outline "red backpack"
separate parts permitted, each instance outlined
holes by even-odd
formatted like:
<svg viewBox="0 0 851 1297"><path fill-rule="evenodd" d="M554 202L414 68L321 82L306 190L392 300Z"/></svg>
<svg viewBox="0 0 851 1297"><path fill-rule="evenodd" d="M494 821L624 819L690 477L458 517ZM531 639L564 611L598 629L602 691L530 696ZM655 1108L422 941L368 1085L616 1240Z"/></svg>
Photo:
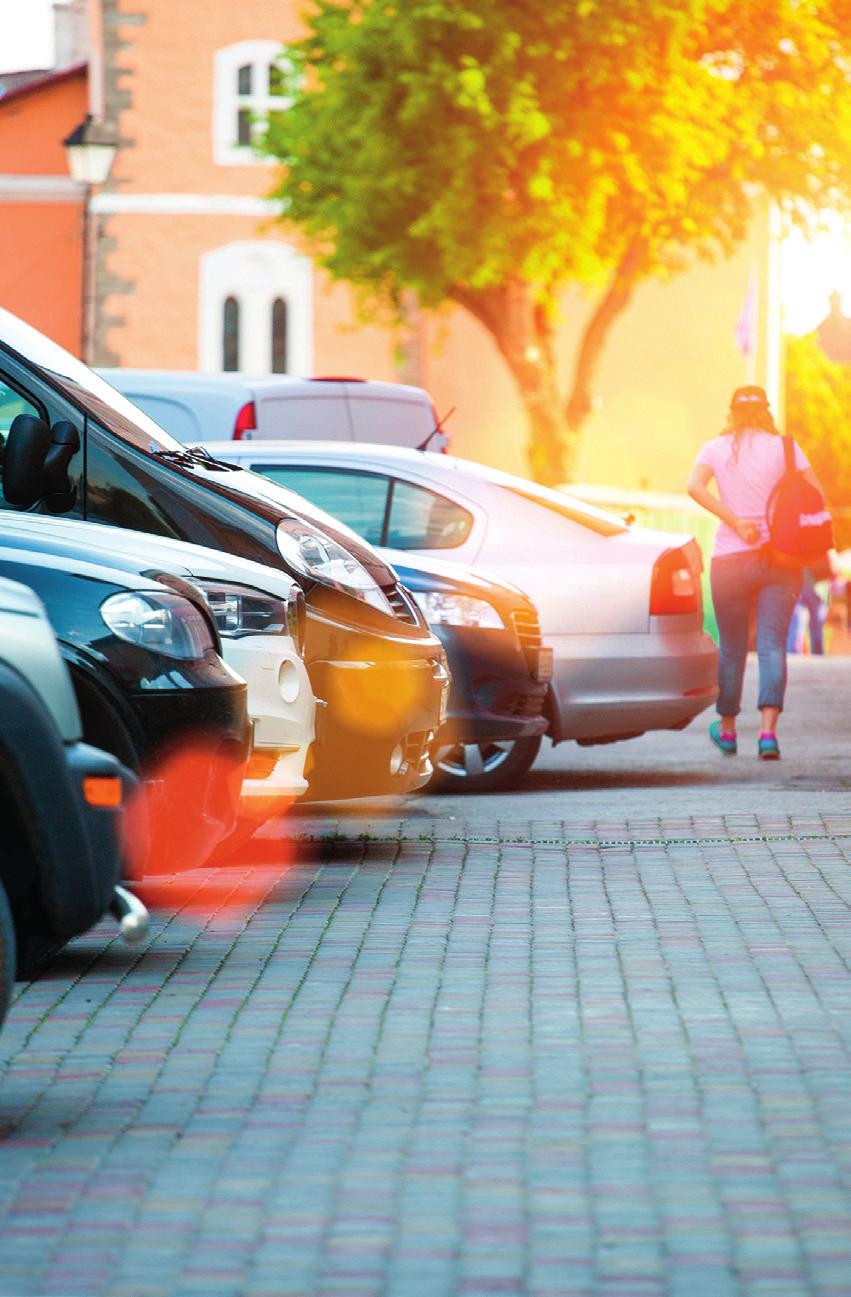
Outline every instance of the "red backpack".
<svg viewBox="0 0 851 1297"><path fill-rule="evenodd" d="M766 507L766 520L769 534L768 547L771 560L781 566L797 569L811 567L825 556L834 546L833 524L821 491L804 478L803 471L796 467L793 437L783 436L785 464L784 472L772 491Z"/></svg>

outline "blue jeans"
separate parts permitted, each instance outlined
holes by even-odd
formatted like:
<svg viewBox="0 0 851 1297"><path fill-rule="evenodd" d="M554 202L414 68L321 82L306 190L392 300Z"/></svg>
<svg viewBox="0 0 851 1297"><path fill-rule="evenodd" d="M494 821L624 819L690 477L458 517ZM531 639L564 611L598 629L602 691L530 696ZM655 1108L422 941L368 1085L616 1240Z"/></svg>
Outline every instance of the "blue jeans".
<svg viewBox="0 0 851 1297"><path fill-rule="evenodd" d="M786 645L790 618L801 588L801 573L770 565L759 551L747 551L712 559L711 567L711 587L719 633L719 695L716 706L720 715L736 716L740 711L744 672L749 643L750 614L756 609L756 643L759 665L759 690L758 707L773 707L782 711L787 678Z"/></svg>

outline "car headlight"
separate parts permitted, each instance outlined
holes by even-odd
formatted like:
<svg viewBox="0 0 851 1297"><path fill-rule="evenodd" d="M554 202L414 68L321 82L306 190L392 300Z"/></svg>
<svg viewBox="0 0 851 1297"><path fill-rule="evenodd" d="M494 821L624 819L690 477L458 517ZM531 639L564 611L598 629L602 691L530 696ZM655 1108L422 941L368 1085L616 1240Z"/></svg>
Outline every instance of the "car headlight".
<svg viewBox="0 0 851 1297"><path fill-rule="evenodd" d="M485 600L469 596L431 591L433 592L411 592L429 623L473 627L484 629L505 629L505 623L496 608Z"/></svg>
<svg viewBox="0 0 851 1297"><path fill-rule="evenodd" d="M110 596L101 604L100 613L103 621L116 636L132 644L170 658L182 660L197 660L217 647L212 630L201 610L189 600L177 594L148 592L142 593L126 592Z"/></svg>
<svg viewBox="0 0 851 1297"><path fill-rule="evenodd" d="M282 557L299 573L321 583L343 591L360 599L383 612L393 615L393 610L380 587L360 561L336 542L316 529L308 528L295 521L282 521L277 527L277 544Z"/></svg>
<svg viewBox="0 0 851 1297"><path fill-rule="evenodd" d="M299 587L295 585L286 600L255 589L222 582L202 581L195 579L194 583L202 592L206 598L221 635L229 638L260 634L286 634L291 636L300 652L303 647L305 621L304 596Z"/></svg>

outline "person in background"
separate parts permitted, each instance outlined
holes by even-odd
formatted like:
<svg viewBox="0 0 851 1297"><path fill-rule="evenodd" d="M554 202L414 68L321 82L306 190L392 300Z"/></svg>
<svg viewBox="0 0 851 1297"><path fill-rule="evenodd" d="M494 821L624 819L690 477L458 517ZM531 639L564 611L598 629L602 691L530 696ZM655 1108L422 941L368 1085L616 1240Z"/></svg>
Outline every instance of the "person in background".
<svg viewBox="0 0 851 1297"><path fill-rule="evenodd" d="M763 720L756 751L762 760L776 760L781 756L776 729L784 704L787 676L786 644L790 618L801 588L801 572L775 565L768 559L766 511L771 492L785 472L783 441L773 420L765 390L750 384L734 390L724 431L701 448L688 481L688 493L696 502L720 519L711 564L711 586L719 633L718 719L710 725L709 736L722 753L732 756L738 752L737 727L748 647L751 611L755 611L759 682L758 706ZM795 464L813 484L821 489L803 452L795 443ZM717 496L709 487L714 478Z"/></svg>
<svg viewBox="0 0 851 1297"><path fill-rule="evenodd" d="M802 654L805 650L807 631L809 632L809 644L811 655L824 655L824 625L827 609L816 587L810 569L804 569L802 587L791 617L787 639L787 653Z"/></svg>

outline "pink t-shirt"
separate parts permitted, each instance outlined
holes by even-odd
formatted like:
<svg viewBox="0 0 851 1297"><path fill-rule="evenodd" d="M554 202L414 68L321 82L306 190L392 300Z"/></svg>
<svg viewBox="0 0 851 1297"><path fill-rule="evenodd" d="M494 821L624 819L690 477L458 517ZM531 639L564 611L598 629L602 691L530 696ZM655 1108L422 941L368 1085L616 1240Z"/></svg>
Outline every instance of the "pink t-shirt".
<svg viewBox="0 0 851 1297"><path fill-rule="evenodd" d="M707 466L713 472L721 502L740 518L757 523L760 528L760 540L753 545L746 544L735 530L722 521L718 526L713 552L714 557L756 549L769 538L765 518L769 496L785 470L783 442L781 436L757 429L743 431L739 439L736 456L732 434L721 435L706 443L698 454L696 462ZM809 468L809 461L795 442L795 464L800 469Z"/></svg>

